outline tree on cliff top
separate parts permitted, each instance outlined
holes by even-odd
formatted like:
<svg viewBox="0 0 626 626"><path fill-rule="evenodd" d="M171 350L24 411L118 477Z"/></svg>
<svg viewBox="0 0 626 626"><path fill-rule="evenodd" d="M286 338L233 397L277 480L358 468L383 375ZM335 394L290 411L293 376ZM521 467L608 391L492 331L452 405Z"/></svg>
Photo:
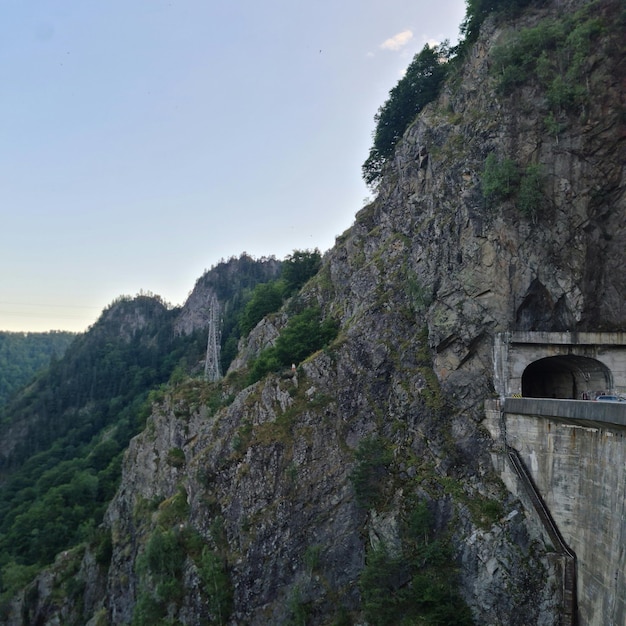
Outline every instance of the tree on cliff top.
<svg viewBox="0 0 626 626"><path fill-rule="evenodd" d="M413 59L404 76L390 92L388 100L381 106L375 116L376 125L373 144L368 157L362 167L364 181L374 188L380 179L384 166L393 155L396 145L408 127L423 108L437 97L447 73L447 61L450 55L449 47L446 43L433 47L425 46Z"/></svg>
<svg viewBox="0 0 626 626"><path fill-rule="evenodd" d="M539 4L544 0L466 0L466 14L463 22L461 26L461 33L464 37L464 41L459 45L466 48L468 44L475 42L478 36L480 28L485 19L492 13L496 13L510 17L514 15L524 8L532 3Z"/></svg>
<svg viewBox="0 0 626 626"><path fill-rule="evenodd" d="M363 178L368 186L375 189L381 178L384 167L393 156L396 146L406 130L423 108L438 97L442 86L452 64L448 61L463 59L465 50L476 41L482 24L490 14L511 17L530 4L540 4L546 0L466 0L466 15L460 28L462 39L457 46L451 48L447 42L431 47L427 45L414 57L405 74L391 91L387 100L378 110L374 118L376 125L373 135L373 145L366 160L362 166Z"/></svg>

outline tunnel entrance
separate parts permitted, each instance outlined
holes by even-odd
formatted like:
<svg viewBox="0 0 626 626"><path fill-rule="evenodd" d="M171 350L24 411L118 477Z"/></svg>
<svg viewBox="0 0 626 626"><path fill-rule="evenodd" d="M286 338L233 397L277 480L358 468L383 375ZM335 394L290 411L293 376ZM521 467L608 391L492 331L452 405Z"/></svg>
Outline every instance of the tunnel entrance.
<svg viewBox="0 0 626 626"><path fill-rule="evenodd" d="M600 393L604 393L612 389L612 378L611 371L605 365L593 358L571 355L564 355L543 358L528 364L522 376L522 397L570 399L593 399Z"/></svg>

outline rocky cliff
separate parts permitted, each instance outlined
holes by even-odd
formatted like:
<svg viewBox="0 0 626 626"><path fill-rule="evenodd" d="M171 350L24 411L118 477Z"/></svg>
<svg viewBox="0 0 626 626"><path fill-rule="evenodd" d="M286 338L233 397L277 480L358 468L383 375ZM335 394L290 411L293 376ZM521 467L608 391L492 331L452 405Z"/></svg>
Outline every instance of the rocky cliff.
<svg viewBox="0 0 626 626"><path fill-rule="evenodd" d="M397 623L427 615L431 623L538 625L558 624L561 607L559 568L543 535L494 474L491 461L493 443L483 425L483 400L493 394L492 337L501 330L622 330L626 324L624 260L626 131L624 91L625 64L621 5L609 0L594 4L593 14L603 27L586 33L593 45L584 61L584 88L573 103L556 102L538 73L503 89L502 52L517 45L519 35L566 13L573 15L589 3L553 1L504 23L488 19L461 69L407 131L380 184L376 200L358 213L354 224L325 256L320 273L277 314L262 321L243 343L227 377L216 385L192 379L171 388L125 456L123 482L108 510L100 541L58 560L56 580L78 580L79 590L60 599L48 573L16 600L12 624L33 623L147 624L305 624ZM339 322L339 335L331 345L289 370L247 385L247 363L278 336L291 315L312 305ZM501 163L515 164L517 192L489 195L486 188L490 153ZM457 621L432 609L436 600L455 611ZM524 181L534 183L534 201L529 205Z"/></svg>

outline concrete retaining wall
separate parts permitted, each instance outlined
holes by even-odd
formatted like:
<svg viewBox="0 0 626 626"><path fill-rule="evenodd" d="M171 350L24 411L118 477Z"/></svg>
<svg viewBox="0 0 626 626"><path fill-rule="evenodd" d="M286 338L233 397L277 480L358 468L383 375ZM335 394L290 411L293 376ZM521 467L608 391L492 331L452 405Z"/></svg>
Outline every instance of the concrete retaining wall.
<svg viewBox="0 0 626 626"><path fill-rule="evenodd" d="M504 404L507 410L504 416L507 443L519 452L564 539L577 555L579 613L581 626L623 626L626 622L626 443L626 405L556 400L507 399ZM486 422L496 441L503 439L498 409L501 403L488 403ZM502 455L495 464L509 488L517 489L510 470L502 461ZM545 416L550 410L562 416L554 420ZM577 423L566 423L570 419L575 419ZM610 420L606 424L600 418ZM593 423L593 427L582 425ZM521 412L512 413L515 408Z"/></svg>
<svg viewBox="0 0 626 626"><path fill-rule="evenodd" d="M524 415L554 419L562 419L569 422L585 426L609 428L614 429L626 429L626 402L621 403L586 401L545 399L533 398L506 398L503 403L505 413Z"/></svg>

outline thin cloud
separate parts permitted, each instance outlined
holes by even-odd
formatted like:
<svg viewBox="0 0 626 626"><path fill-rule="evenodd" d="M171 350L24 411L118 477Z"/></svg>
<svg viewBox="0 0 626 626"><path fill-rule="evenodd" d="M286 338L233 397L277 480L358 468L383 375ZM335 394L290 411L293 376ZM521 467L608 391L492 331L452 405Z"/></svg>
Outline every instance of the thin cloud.
<svg viewBox="0 0 626 626"><path fill-rule="evenodd" d="M412 30L405 30L384 41L380 46L381 49L395 51L399 50L403 47L412 39L413 35Z"/></svg>

